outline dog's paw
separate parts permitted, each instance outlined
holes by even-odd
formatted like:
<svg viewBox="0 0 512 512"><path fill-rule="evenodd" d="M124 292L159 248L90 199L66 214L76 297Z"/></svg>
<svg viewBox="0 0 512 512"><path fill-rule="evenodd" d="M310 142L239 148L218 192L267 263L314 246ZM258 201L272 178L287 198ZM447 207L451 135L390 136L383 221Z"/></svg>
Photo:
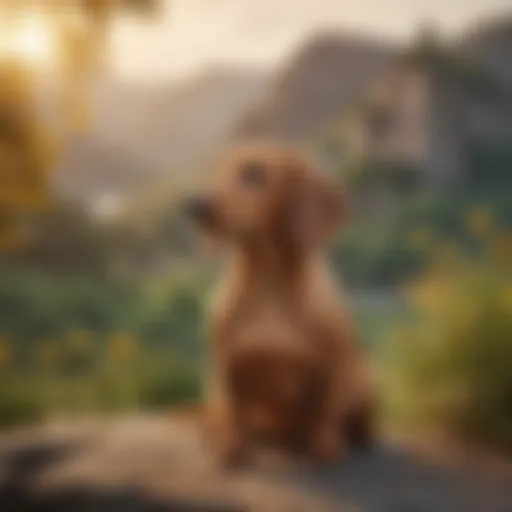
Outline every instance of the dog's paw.
<svg viewBox="0 0 512 512"><path fill-rule="evenodd" d="M246 445L241 437L233 435L229 439L225 439L220 450L220 457L222 465L227 468L239 467L243 465L247 462L248 452Z"/></svg>
<svg viewBox="0 0 512 512"><path fill-rule="evenodd" d="M350 445L357 449L361 449L365 450L372 449L375 445L377 441L377 435L375 421L373 404L362 404L348 416L345 428L346 434Z"/></svg>
<svg viewBox="0 0 512 512"><path fill-rule="evenodd" d="M238 468L243 466L247 463L248 459L246 450L239 448L235 449L225 450L221 453L221 464L224 468L229 469Z"/></svg>
<svg viewBox="0 0 512 512"><path fill-rule="evenodd" d="M343 444L340 438L339 433L334 430L328 429L324 429L319 431L312 437L310 445L310 454L316 461L324 463L332 463L338 461L343 456L345 452Z"/></svg>

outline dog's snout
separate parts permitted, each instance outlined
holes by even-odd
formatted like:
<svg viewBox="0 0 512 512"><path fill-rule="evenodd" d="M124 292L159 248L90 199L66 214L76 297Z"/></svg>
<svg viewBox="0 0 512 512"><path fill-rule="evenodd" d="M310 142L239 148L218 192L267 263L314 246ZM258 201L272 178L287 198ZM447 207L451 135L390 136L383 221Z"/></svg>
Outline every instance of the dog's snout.
<svg viewBox="0 0 512 512"><path fill-rule="evenodd" d="M186 200L183 205L183 212L188 216L194 220L202 224L209 224L213 222L214 218L214 209L212 203L207 198L201 197L193 197Z"/></svg>

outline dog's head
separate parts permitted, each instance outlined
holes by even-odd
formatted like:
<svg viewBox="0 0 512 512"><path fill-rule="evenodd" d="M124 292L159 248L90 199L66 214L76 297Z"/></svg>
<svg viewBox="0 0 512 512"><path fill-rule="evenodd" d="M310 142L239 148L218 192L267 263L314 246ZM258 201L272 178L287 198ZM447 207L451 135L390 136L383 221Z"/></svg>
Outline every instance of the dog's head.
<svg viewBox="0 0 512 512"><path fill-rule="evenodd" d="M286 147L263 144L252 144L228 153L221 161L210 188L201 194L188 199L185 206L187 213L199 224L203 231L214 238L239 243L245 241L284 240L293 244L294 248L316 246L324 244L339 226L345 214L345 199L342 193L326 175L319 171L302 155Z"/></svg>

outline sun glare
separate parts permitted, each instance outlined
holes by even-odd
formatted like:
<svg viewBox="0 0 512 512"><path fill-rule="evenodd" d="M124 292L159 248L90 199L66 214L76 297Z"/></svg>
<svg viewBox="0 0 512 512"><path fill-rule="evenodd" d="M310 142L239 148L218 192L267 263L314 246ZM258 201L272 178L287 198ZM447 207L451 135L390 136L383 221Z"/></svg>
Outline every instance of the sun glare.
<svg viewBox="0 0 512 512"><path fill-rule="evenodd" d="M28 15L9 24L8 30L4 32L1 43L1 53L5 56L14 57L22 59L32 66L43 67L50 67L54 62L56 57L55 38L50 26L42 16Z"/></svg>

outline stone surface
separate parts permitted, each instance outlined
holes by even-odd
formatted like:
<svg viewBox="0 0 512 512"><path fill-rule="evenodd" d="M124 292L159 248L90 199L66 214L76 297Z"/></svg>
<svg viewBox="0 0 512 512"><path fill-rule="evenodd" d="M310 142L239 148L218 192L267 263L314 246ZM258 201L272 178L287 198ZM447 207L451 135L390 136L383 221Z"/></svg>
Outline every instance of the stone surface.
<svg viewBox="0 0 512 512"><path fill-rule="evenodd" d="M64 512L115 511L139 512L154 511L258 511L423 512L510 512L512 508L512 488L507 481L493 478L485 479L470 472L427 463L424 457L414 456L391 446L383 446L371 452L353 454L333 467L315 467L304 462L294 461L272 454L261 454L248 468L230 471L221 469L207 450L196 422L190 418L159 416L116 419L88 419L53 422L0 435L0 510Z"/></svg>

